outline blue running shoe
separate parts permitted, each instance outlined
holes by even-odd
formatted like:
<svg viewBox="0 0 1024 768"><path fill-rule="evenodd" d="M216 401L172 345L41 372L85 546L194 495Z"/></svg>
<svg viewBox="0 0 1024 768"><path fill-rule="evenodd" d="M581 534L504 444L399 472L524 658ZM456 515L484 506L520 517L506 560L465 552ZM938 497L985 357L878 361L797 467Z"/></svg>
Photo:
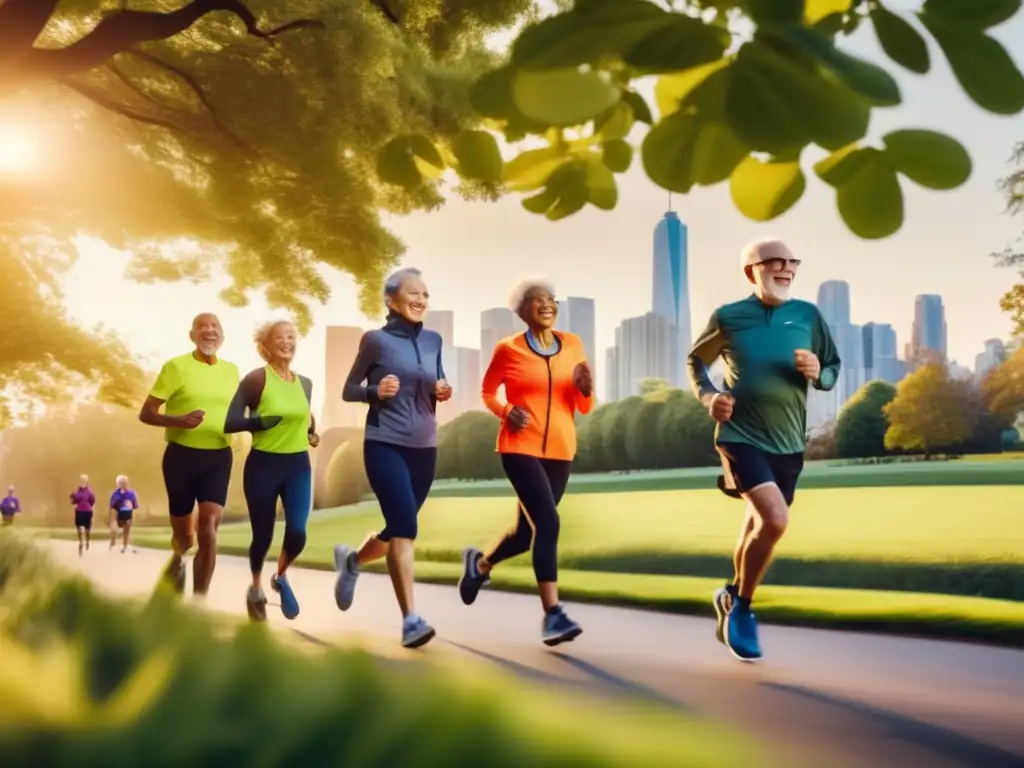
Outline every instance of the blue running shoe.
<svg viewBox="0 0 1024 768"><path fill-rule="evenodd" d="M335 590L336 603L340 611L347 611L351 606L354 599L354 594L359 573L359 567L355 551L348 547L340 544L335 546L334 553L335 568L337 575Z"/></svg>
<svg viewBox="0 0 1024 768"><path fill-rule="evenodd" d="M725 633L725 626L727 617L736 597L736 587L732 584L727 584L726 586L715 591L713 597L713 603L717 619L716 634L717 640L724 645L726 644Z"/></svg>
<svg viewBox="0 0 1024 768"><path fill-rule="evenodd" d="M567 616L560 604L552 612L545 614L542 624L542 640L546 646L552 647L573 640L581 634L583 630L578 624Z"/></svg>
<svg viewBox="0 0 1024 768"><path fill-rule="evenodd" d="M760 660L763 655L759 644L756 618L749 605L736 601L727 615L725 633L727 646L733 655L738 659L745 662L752 662Z"/></svg>
<svg viewBox="0 0 1024 768"><path fill-rule="evenodd" d="M463 551L464 572L458 583L458 587L461 599L465 605L472 605L475 601L481 588L490 582L488 576L481 573L477 565L483 555L481 551L472 547L467 547Z"/></svg>
<svg viewBox="0 0 1024 768"><path fill-rule="evenodd" d="M300 609L297 599L287 579L286 575L276 575L271 577L270 583L273 590L280 596L282 613L286 619L293 620L299 615Z"/></svg>
<svg viewBox="0 0 1024 768"><path fill-rule="evenodd" d="M409 615L403 623L402 638L402 645L406 648L412 649L421 647L430 641L436 634L434 628L419 616L415 615Z"/></svg>

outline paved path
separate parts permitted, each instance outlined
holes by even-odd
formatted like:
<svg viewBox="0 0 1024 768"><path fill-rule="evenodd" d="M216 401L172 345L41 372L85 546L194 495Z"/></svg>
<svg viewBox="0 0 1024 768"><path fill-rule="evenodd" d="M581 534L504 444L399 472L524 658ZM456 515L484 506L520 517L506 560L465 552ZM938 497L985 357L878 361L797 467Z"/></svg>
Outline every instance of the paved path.
<svg viewBox="0 0 1024 768"><path fill-rule="evenodd" d="M771 626L761 627L766 659L758 665L742 665L715 641L712 620L582 604L566 605L586 631L578 640L551 651L539 643L540 605L533 596L484 591L473 608L464 607L451 586L417 585L418 610L437 628L439 638L420 651L408 652L399 646L400 617L387 577L363 574L352 610L342 615L333 605L333 573L295 569L290 579L302 604L301 616L289 623L270 605L270 623L313 643L335 645L354 637L401 657L440 656L496 665L520 676L586 693L624 694L687 711L740 720L751 734L789 749L797 765L812 768L848 766L924 766L928 768L1024 766L1024 650L863 634ZM137 597L150 592L167 554L143 549L136 554L111 552L100 542L80 560L73 542L48 542L60 562L89 576L104 592ZM243 615L248 568L245 559L221 555L207 605L210 609Z"/></svg>

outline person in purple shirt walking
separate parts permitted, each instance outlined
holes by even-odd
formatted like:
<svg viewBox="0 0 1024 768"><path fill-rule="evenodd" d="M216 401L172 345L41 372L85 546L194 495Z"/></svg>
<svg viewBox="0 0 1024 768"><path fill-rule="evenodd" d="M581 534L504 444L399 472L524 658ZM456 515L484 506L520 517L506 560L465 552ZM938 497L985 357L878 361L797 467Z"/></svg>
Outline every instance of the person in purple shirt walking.
<svg viewBox="0 0 1024 768"><path fill-rule="evenodd" d="M109 505L111 522L111 538L110 547L111 551L116 547L117 527L122 531L122 553L127 553L134 512L138 507L138 499L134 491L130 489L128 479L125 475L119 475L116 479L116 487L111 496ZM116 527L113 523L116 515Z"/></svg>
<svg viewBox="0 0 1024 768"><path fill-rule="evenodd" d="M82 474L80 478L80 486L70 494L70 501L74 508L75 518L75 525L78 536L78 547L79 555L82 556L84 550L88 550L90 545L91 533L95 502L95 495L89 484L89 476Z"/></svg>
<svg viewBox="0 0 1024 768"><path fill-rule="evenodd" d="M7 494L0 502L0 517L2 517L2 525L9 526L13 524L14 519L14 515L21 511L19 500L15 494L15 487L12 485L8 487Z"/></svg>

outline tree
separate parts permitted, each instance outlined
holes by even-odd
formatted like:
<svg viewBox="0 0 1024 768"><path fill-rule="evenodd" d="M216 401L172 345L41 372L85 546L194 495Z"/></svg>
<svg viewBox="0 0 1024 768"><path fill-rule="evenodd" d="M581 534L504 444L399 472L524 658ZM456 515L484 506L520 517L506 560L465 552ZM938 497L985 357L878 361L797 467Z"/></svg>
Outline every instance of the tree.
<svg viewBox="0 0 1024 768"><path fill-rule="evenodd" d="M5 122L20 121L22 132L43 144L43 161L29 174L0 174L4 222L0 227L0 274L28 300L4 307L4 369L27 367L26 382L9 396L41 396L66 386L66 372L98 381L105 390L124 390L124 356L104 334L77 331L61 312L54 281L77 258L73 238L89 234L134 254L127 276L141 281L229 279L222 299L236 307L261 290L269 305L289 311L304 329L310 324L309 303L328 301L323 267L348 271L362 287L363 311L378 314L380 279L401 257L405 246L381 224L381 214L436 209L445 199L435 187L406 190L380 183L374 170L382 136L412 130L447 148L476 120L467 96L472 82L493 60L483 44L488 34L517 22L531 7L531 0L480 0L474 3L296 0L291 2L212 0L148 3L145 10L81 0L7 0L0 5L0 92L5 98ZM493 197L495 185L464 183L455 190L468 198Z"/></svg>
<svg viewBox="0 0 1024 768"><path fill-rule="evenodd" d="M612 403L613 412L602 421L601 441L604 457L608 464L608 468L612 470L625 470L637 468L631 462L627 442L627 432L629 425L637 416L644 402L642 398L637 395Z"/></svg>
<svg viewBox="0 0 1024 768"><path fill-rule="evenodd" d="M895 397L883 410L890 423L883 442L888 450L921 451L928 457L938 449L954 447L968 439L971 429L971 423L965 387L959 382L953 381L945 367L940 364L929 364L920 368L901 381L897 387Z"/></svg>
<svg viewBox="0 0 1024 768"><path fill-rule="evenodd" d="M662 378L654 377L649 377L640 382L640 395L645 396L670 390L670 385L668 381Z"/></svg>
<svg viewBox="0 0 1024 768"><path fill-rule="evenodd" d="M657 434L665 460L665 467L687 467L710 466L718 462L718 458L714 445L715 423L706 409L689 391L673 390L668 397Z"/></svg>
<svg viewBox="0 0 1024 768"><path fill-rule="evenodd" d="M1006 427L1012 426L1020 414L1024 413L1024 346L1021 346L1002 363L990 371L981 383L982 399L988 411L1001 417Z"/></svg>
<svg viewBox="0 0 1024 768"><path fill-rule="evenodd" d="M650 126L639 150L647 177L663 188L681 194L728 180L735 207L752 220L769 221L789 210L805 192L801 152L812 143L832 153L812 168L835 191L839 214L850 230L862 238L884 238L900 230L904 216L900 176L930 189L947 190L961 186L971 174L971 159L956 139L928 130L899 130L883 136L879 147L864 144L873 108L901 104L900 88L886 69L844 52L836 41L871 23L886 55L903 68L924 75L931 66L928 45L916 26L878 0L698 0L665 6L644 0L576 0L573 7L522 29L506 62L478 80L471 95L473 106L506 141L515 143L527 136L546 138L547 146L528 149L504 165L494 140L481 132L448 159L419 133L398 135L381 150L382 179L417 190L446 166L457 167L464 178L502 181L508 189L532 195L523 200L524 209L556 221L591 205L604 210L615 208L618 192L615 176L631 166L635 149L628 139L636 122ZM1024 77L1001 45L986 32L1019 12L1018 0L926 0L914 18L943 53L964 91L981 109L1011 116L1024 109ZM656 76L657 116L632 86L637 77Z"/></svg>
<svg viewBox="0 0 1024 768"><path fill-rule="evenodd" d="M496 479L504 476L496 449L499 421L490 412L470 411L462 414L442 428L442 433L439 437L439 451L437 476L471 480Z"/></svg>
<svg viewBox="0 0 1024 768"><path fill-rule="evenodd" d="M998 266L1017 269L1021 282L1017 283L1001 298L1000 307L1010 315L1014 325L1013 330L1014 335L1024 335L1024 250L1012 245L993 255ZM1011 173L999 182L999 188L1004 198L1007 212L1014 216L1024 212L1024 140L1014 147L1011 160L1015 167ZM1017 242L1024 242L1024 233Z"/></svg>
<svg viewBox="0 0 1024 768"><path fill-rule="evenodd" d="M639 469L656 469L665 466L666 457L658 438L658 428L663 416L669 391L666 383L666 388L658 389L644 397L642 403L626 424L626 437L625 442L629 466Z"/></svg>
<svg viewBox="0 0 1024 768"><path fill-rule="evenodd" d="M890 424L884 409L895 398L897 389L891 384L883 381L873 381L860 388L841 410L835 425L835 445L839 458L856 458L881 456L886 453L885 436Z"/></svg>
<svg viewBox="0 0 1024 768"><path fill-rule="evenodd" d="M836 421L829 421L820 428L808 435L804 455L806 460L810 461L829 460L838 458L839 454L836 445Z"/></svg>

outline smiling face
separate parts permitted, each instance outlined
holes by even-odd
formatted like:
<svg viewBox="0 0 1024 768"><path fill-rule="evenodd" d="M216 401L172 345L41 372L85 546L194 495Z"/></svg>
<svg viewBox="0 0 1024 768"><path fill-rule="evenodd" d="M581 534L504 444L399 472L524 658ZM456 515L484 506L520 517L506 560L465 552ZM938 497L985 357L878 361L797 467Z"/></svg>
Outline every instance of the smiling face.
<svg viewBox="0 0 1024 768"><path fill-rule="evenodd" d="M390 310L400 315L411 323L418 323L422 322L427 312L429 304L429 293L425 284L419 277L409 276L404 279L396 292L387 298L387 305Z"/></svg>
<svg viewBox="0 0 1024 768"><path fill-rule="evenodd" d="M123 476L117 479L117 488L124 490L128 488L128 478Z"/></svg>
<svg viewBox="0 0 1024 768"><path fill-rule="evenodd" d="M199 315L193 320L190 337L199 352L208 357L214 356L219 350L223 342L223 333L221 325L217 316L211 313L204 313Z"/></svg>
<svg viewBox="0 0 1024 768"><path fill-rule="evenodd" d="M772 242L761 245L745 269L746 276L755 286L755 294L766 304L780 304L790 299L790 290L800 263L783 243Z"/></svg>
<svg viewBox="0 0 1024 768"><path fill-rule="evenodd" d="M83 474L84 475L81 475L79 479L80 485L81 487L85 487L89 484L89 480L88 476Z"/></svg>
<svg viewBox="0 0 1024 768"><path fill-rule="evenodd" d="M529 289L524 297L520 310L520 317L532 330L539 331L551 329L555 324L558 312L558 306L554 296L547 288L539 286Z"/></svg>
<svg viewBox="0 0 1024 768"><path fill-rule="evenodd" d="M286 322L278 324L271 328L263 344L268 362L281 361L290 362L294 357L297 345L297 331L294 325Z"/></svg>

